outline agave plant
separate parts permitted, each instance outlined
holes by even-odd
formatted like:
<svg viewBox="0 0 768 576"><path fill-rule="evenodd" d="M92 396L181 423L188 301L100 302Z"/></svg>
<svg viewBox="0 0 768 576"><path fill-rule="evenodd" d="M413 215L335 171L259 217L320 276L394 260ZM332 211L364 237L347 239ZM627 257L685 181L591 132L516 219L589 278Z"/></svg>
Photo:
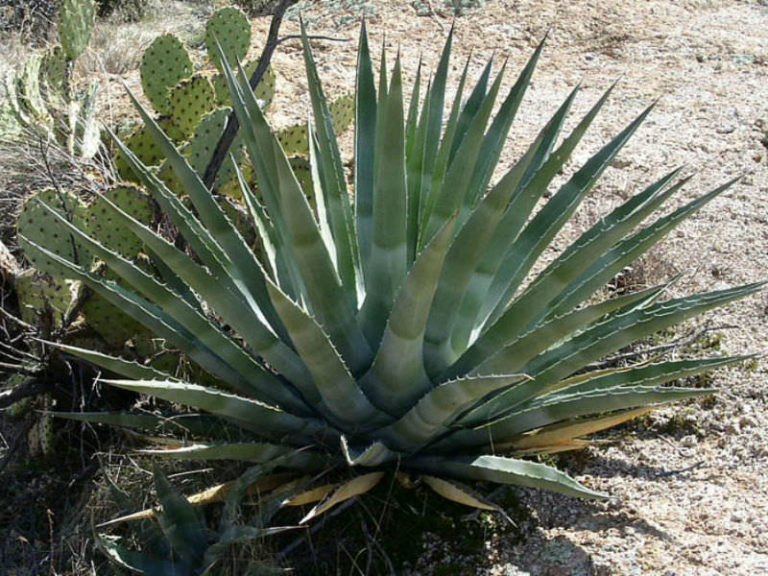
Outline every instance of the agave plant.
<svg viewBox="0 0 768 576"><path fill-rule="evenodd" d="M133 101L191 201L192 209L118 141L126 160L186 242L173 243L104 197L106 225L129 228L155 266L153 274L49 208L65 235L103 261L118 281L109 280L24 237L26 248L127 312L209 374L205 381L185 381L181 375L83 349L64 347L67 351L126 378L101 381L194 409L182 416L142 414L69 414L75 418L186 435L184 442L154 450L165 457L266 462L279 458L281 467L305 471L345 465L356 477L342 485L313 492L326 498L308 517L374 486L388 468L420 475L439 493L475 505L490 506L456 480L478 480L537 487L582 497L600 497L601 493L540 462L521 457L584 447L588 436L670 402L712 393L709 389L661 386L665 382L740 361L742 357L663 360L597 370L589 367L640 338L759 290L756 284L675 299L664 299L665 285L603 299L595 298L612 278L678 224L729 188L731 181L638 229L687 181L673 171L620 205L549 263L543 253L648 114L650 106L584 164L537 210L554 176L562 170L611 91L612 86L558 145L559 135L578 88L570 94L519 160L497 182L491 183L506 137L543 49L538 47L495 113L504 69L491 81L491 61L465 99L466 66L443 127L451 35L421 103L421 66L406 110L399 54L390 75L383 52L377 89L365 27L359 41L354 142L354 194L350 193L329 109L306 34L302 42L314 120L309 131L311 170L317 205L313 211L241 68L235 75L222 50L223 71L258 180L258 196L241 179L243 203L260 235L258 251L247 245L183 155L137 100Z"/></svg>

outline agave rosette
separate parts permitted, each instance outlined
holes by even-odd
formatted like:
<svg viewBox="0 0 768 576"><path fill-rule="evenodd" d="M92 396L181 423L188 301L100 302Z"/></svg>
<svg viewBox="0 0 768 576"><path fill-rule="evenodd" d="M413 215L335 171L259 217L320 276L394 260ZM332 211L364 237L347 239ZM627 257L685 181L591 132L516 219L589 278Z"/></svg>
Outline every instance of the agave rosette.
<svg viewBox="0 0 768 576"><path fill-rule="evenodd" d="M184 251L104 198L114 225L129 228L158 267L156 276L61 218L74 240L102 260L121 281L109 281L27 239L25 243L146 326L209 375L208 384L190 382L150 366L70 346L66 350L125 378L107 383L193 408L199 414L69 414L75 418L164 432L185 431L186 443L156 450L165 457L277 462L284 467L308 472L343 463L360 475L335 492L319 490L333 503L373 487L387 466L423 475L437 492L471 503L483 503L453 480L479 480L544 488L571 495L595 498L599 493L554 468L520 456L581 448L589 434L614 426L660 405L713 392L662 384L741 360L737 357L663 360L590 372L592 364L648 335L758 290L758 284L667 300L663 285L598 301L593 298L614 276L677 225L728 188L732 181L643 225L686 182L674 170L612 211L527 281L546 249L648 114L650 106L584 164L537 210L554 176L562 170L611 91L607 91L565 138L558 137L578 88L571 93L521 157L496 183L490 183L506 138L541 53L540 45L496 110L504 69L492 80L490 61L465 99L466 66L447 119L443 124L451 35L423 98L420 68L406 110L399 55L389 76L383 54L377 89L364 25L359 43L354 150L354 194L350 193L329 109L306 35L303 44L314 121L309 128L311 171L317 206L312 210L243 73L223 66L244 141L258 179L259 197L241 180L243 203L259 236L258 252L246 243L187 161L140 103L135 104L191 202L191 209L118 141L126 160L187 243Z"/></svg>

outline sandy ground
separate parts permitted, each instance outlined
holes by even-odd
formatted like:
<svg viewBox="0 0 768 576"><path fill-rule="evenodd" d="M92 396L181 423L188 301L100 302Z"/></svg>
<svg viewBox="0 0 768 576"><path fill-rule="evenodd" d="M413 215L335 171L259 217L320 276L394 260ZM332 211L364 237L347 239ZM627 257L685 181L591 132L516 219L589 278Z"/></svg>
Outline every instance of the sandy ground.
<svg viewBox="0 0 768 576"><path fill-rule="evenodd" d="M685 275L673 292L680 294L721 288L768 278L768 159L768 6L739 1L695 1L559 2L555 0L493 1L457 20L453 79L457 78L464 59L472 53L471 69L477 74L487 57L509 58L510 83L546 30L551 28L546 49L510 137L504 166L509 166L566 95L580 81L584 90L573 111L576 118L617 78L621 82L574 160L582 162L651 102L660 99L652 115L617 160L561 238L559 246L618 203L676 166L685 165L694 178L670 205L670 209L740 174L742 182L675 231L633 270L635 280L654 284L681 272ZM489 540L479 573L498 575L711 575L768 574L768 409L766 405L766 364L760 362L716 373L712 383L722 391L714 401L680 406L657 413L613 446L590 449L580 460L570 462L573 474L613 495L607 503L587 503L533 491L523 493L523 499L533 512L524 543L513 545L503 539ZM421 54L431 70L453 16L443 11L416 18L411 2L372 2L371 38L377 45L386 31L386 46L392 56L399 47L411 79ZM762 353L767 349L766 294L727 307L706 319L716 326L734 326L715 331L723 354ZM319 52L322 74L332 93L352 89L355 42L323 45ZM297 46L286 45L275 61L284 78L280 95L286 105L305 92ZM335 28L337 36L355 38L357 24L343 25L330 7L311 10L306 18L317 31ZM436 566L454 561L451 551L432 545L416 573L431 573ZM277 101L276 110L296 110Z"/></svg>
<svg viewBox="0 0 768 576"><path fill-rule="evenodd" d="M574 107L575 120L618 78L619 85L582 145L569 170L586 159L652 101L660 99L654 111L555 244L560 247L618 203L673 168L684 164L695 179L669 204L670 209L740 174L744 177L733 189L676 230L632 271L633 281L651 284L684 273L673 294L717 289L768 278L768 210L768 8L764 3L729 0L633 0L622 2L535 0L493 0L457 20L452 77L454 83L469 54L475 77L490 54L508 62L508 87L546 31L550 31L546 49L512 131L502 166L508 167L574 86L581 82L582 93ZM532 518L522 526L523 542L514 544L504 538L489 538L481 552L466 560L476 573L494 575L753 575L768 574L768 410L766 406L767 364L759 362L718 372L712 383L722 391L715 400L663 410L622 432L620 440L564 462L573 475L613 495L606 503L588 503L534 491L520 492ZM366 12L375 46L385 40L391 59L399 47L408 78L412 79L420 56L431 71L453 16L435 0L428 2L371 1L362 10L357 2L320 2L304 10L311 32L352 39L346 43L324 42L316 45L321 74L332 96L353 89L358 16ZM729 306L708 318L718 328L719 354L763 353L767 349L766 293ZM306 88L298 42L283 43L274 61L280 83L272 114L279 125L306 117ZM106 78L105 100L118 118L124 108L116 78L136 64L122 62L117 43L107 59L94 59L90 65ZM437 566L457 560L438 542L426 542L428 550L413 574L433 574ZM254 30L263 37L269 20L256 21ZM296 32L297 22L287 21L283 32Z"/></svg>

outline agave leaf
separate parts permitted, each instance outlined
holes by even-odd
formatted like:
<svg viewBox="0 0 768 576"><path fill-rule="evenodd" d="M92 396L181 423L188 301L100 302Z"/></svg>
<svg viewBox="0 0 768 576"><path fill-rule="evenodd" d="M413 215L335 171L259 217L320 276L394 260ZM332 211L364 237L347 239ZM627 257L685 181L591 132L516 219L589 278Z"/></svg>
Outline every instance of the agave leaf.
<svg viewBox="0 0 768 576"><path fill-rule="evenodd" d="M546 34L539 44L505 99L495 117L483 141L468 190L465 196L465 209L473 207L487 189L493 173L497 165L506 139L519 107L526 92L547 38Z"/></svg>
<svg viewBox="0 0 768 576"><path fill-rule="evenodd" d="M649 304L659 296L667 286L664 285L612 298L591 306L585 307L543 323L532 328L527 332L515 338L501 350L479 365L475 371L479 373L496 373L500 370L521 370L531 360L551 346L609 314L618 315Z"/></svg>
<svg viewBox="0 0 768 576"><path fill-rule="evenodd" d="M188 566L168 559L157 557L128 549L120 544L120 537L100 533L95 539L97 545L112 563L120 567L149 576L192 576L192 572Z"/></svg>
<svg viewBox="0 0 768 576"><path fill-rule="evenodd" d="M220 245L227 258L223 263L228 264L227 271L248 301L266 317L271 326L280 326L275 313L271 308L266 291L264 275L253 254L235 227L226 216L196 172L130 90L127 92L163 154L172 167L184 190L191 200L203 224Z"/></svg>
<svg viewBox="0 0 768 576"><path fill-rule="evenodd" d="M535 172L548 155L558 136L574 98L578 91L577 87L567 98L520 159L480 202L462 229L457 240L457 258L462 250L458 247L468 240L473 241L474 251L465 250L467 257L472 257L473 268L467 278L461 266L454 273L453 281L446 284L449 290L443 298L461 298L461 305L444 304L436 308L435 313L439 310L445 317L442 322L453 328L445 331L447 335L433 336L436 352L441 352L445 358L451 358L458 351L465 350L475 327L475 321L483 303L483 299L495 272L485 266L499 262L512 237L508 237L511 214L517 215L518 207L512 208L510 202L517 203L531 172ZM501 201L501 214L497 213ZM450 273L446 270L446 279ZM463 272L457 277L456 272Z"/></svg>
<svg viewBox="0 0 768 576"><path fill-rule="evenodd" d="M665 216L660 218L645 228L619 242L616 246L607 252L575 281L556 299L550 305L550 315L560 313L573 307L585 298L585 295L593 293L630 263L653 246L685 219L692 215L730 188L740 178L735 178Z"/></svg>
<svg viewBox="0 0 768 576"><path fill-rule="evenodd" d="M347 482L340 485L327 497L313 508L299 523L304 524L328 511L335 506L345 501L358 496L364 494L374 488L384 476L384 472L374 472L367 474L358 476Z"/></svg>
<svg viewBox="0 0 768 576"><path fill-rule="evenodd" d="M367 264L372 244L373 230L374 166L374 151L369 143L376 141L376 128L377 104L372 65L365 22L362 22L359 41L355 95L356 99L355 134L355 159L356 169L354 173L355 185L355 215L361 265L363 274L367 274Z"/></svg>
<svg viewBox="0 0 768 576"><path fill-rule="evenodd" d="M386 462L394 460L403 455L394 452L388 448L388 446L379 441L369 444L366 448L361 448L349 444L346 436L342 436L341 441L341 447L348 465L351 466L377 466Z"/></svg>
<svg viewBox="0 0 768 576"><path fill-rule="evenodd" d="M281 382L265 369L259 365L238 345L197 309L130 261L91 238L47 205L40 202L49 211L112 270L131 284L150 300L161 307L170 317L211 350L215 350L217 355L225 362L241 371L250 370L248 384L244 386L237 385L236 389L246 393L254 393L295 410L302 411L301 403L294 396ZM266 354L274 359L276 355Z"/></svg>
<svg viewBox="0 0 768 576"><path fill-rule="evenodd" d="M648 413L660 406L652 406L626 410L606 416L591 417L574 421L568 421L543 427L518 439L499 446L501 450L512 450L517 454L552 453L553 450L562 451L582 448L589 443L576 440L577 439L618 425Z"/></svg>
<svg viewBox="0 0 768 576"><path fill-rule="evenodd" d="M368 266L365 281L366 294L360 314L363 330L372 347L377 347L384 331L389 313L396 295L407 274L407 197L405 167L405 144L401 68L401 62L398 56L392 75L391 85L384 105L380 103L380 123L377 127L377 137L375 165L375 179L372 234L372 242L368 256Z"/></svg>
<svg viewBox="0 0 768 576"><path fill-rule="evenodd" d="M360 427L369 428L390 420L387 416L374 407L362 392L346 365L323 330L310 316L288 297L273 283L269 282L268 289L274 305L287 329L293 343L312 376L313 386L300 389L305 398L321 412L342 424L342 428L358 432Z"/></svg>
<svg viewBox="0 0 768 576"><path fill-rule="evenodd" d="M249 153L259 180L259 185L270 217L281 240L288 249L301 273L310 308L329 335L354 373L371 360L371 352L364 339L353 314L353 304L344 293L309 206L292 170L288 160L270 129L252 92L244 86L239 86L228 63L224 59L224 70Z"/></svg>
<svg viewBox="0 0 768 576"><path fill-rule="evenodd" d="M510 255L501 266L489 289L490 298L498 302L488 321L489 326L503 315L508 302L545 248L549 245L557 233L578 207L585 196L593 187L602 173L643 122L655 105L651 105L572 176L570 180L551 198L526 227L510 249Z"/></svg>
<svg viewBox="0 0 768 576"><path fill-rule="evenodd" d="M348 298L354 302L357 298L359 259L355 237L353 216L346 185L344 170L331 115L320 81L305 28L302 21L301 32L305 64L310 94L316 126L318 160L321 166L321 186L317 195L319 208L321 204L326 208L327 226L333 239L336 267L343 287L348 293ZM310 138L310 148L314 144Z"/></svg>
<svg viewBox="0 0 768 576"><path fill-rule="evenodd" d="M193 384L182 383L171 381L159 381L101 380L105 383L129 390L154 396L167 401L180 403L224 417L261 436L277 436L289 444L305 443L314 436L318 436L325 432L324 427L320 422L306 418L301 418L285 413L274 407L255 400Z"/></svg>
<svg viewBox="0 0 768 576"><path fill-rule="evenodd" d="M243 436L243 431L239 428L230 425L220 419L209 415L193 414L170 414L172 415L120 411L122 412L51 412L51 416L77 421L103 424L131 429L151 430L156 434L161 432L181 435L208 436L215 435L219 437L231 436L236 438Z"/></svg>
<svg viewBox="0 0 768 576"><path fill-rule="evenodd" d="M201 519L192 505L178 491L173 488L165 476L160 470L156 469L154 473L156 490L162 506L162 511L159 515L160 526L174 553L185 563L192 566L200 565L208 545L205 523Z"/></svg>
<svg viewBox="0 0 768 576"><path fill-rule="evenodd" d="M484 456L448 457L422 456L411 459L413 467L433 474L446 475L460 479L489 481L501 484L511 484L547 489L567 495L585 498L604 498L605 494L591 489L579 483L563 473L547 465L505 457L485 455Z"/></svg>
<svg viewBox="0 0 768 576"><path fill-rule="evenodd" d="M549 147L553 144L576 89L571 94L544 130L549 132L544 145L538 149L523 177L520 185L508 207L502 221L498 226L485 254L477 266L475 277L479 284L475 291L473 305L479 307L478 313L474 308L463 313L473 319L476 330L484 327L489 316L498 302L493 298L489 297L488 292L502 265L509 256L511 249L528 219L537 202L546 191L552 180L565 164L613 90L615 85L610 87L584 117L565 140L553 153L549 154Z"/></svg>
<svg viewBox="0 0 768 576"><path fill-rule="evenodd" d="M422 475L420 479L439 495L448 500L467 506L499 513L512 524L512 521L502 508L484 498L468 486L462 483L454 481L450 481L430 475Z"/></svg>
<svg viewBox="0 0 768 576"><path fill-rule="evenodd" d="M262 443L252 443L248 442L236 443L219 443L197 443L181 447L144 449L137 451L144 454L160 455L171 459L190 460L232 460L254 462L265 462L294 450L290 446Z"/></svg>
<svg viewBox="0 0 768 576"><path fill-rule="evenodd" d="M421 245L425 244L451 215L459 210L459 223L463 224L469 211L465 209L466 199L474 167L477 163L486 126L496 100L505 69L502 68L488 93L483 99L480 109L473 119L462 142L457 151L454 160L448 168L445 178L449 185L444 187L442 182L433 182L423 215Z"/></svg>
<svg viewBox="0 0 768 576"><path fill-rule="evenodd" d="M387 440L389 444L402 450L410 452L418 450L435 438L449 431L451 425L461 413L488 394L518 383L525 379L523 375L510 374L494 376L461 378L444 383L434 388L420 399L401 419L378 433Z"/></svg>
<svg viewBox="0 0 768 576"><path fill-rule="evenodd" d="M632 387L620 387L570 395L556 396L534 408L517 411L508 411L504 417L492 423L477 428L457 431L444 444L435 446L439 449L449 445L454 449L458 446L474 446L503 444L513 441L517 436L529 431L572 418L609 412L622 411L627 409L658 405L689 398L712 394L716 390L650 386L634 386Z"/></svg>
<svg viewBox="0 0 768 576"><path fill-rule="evenodd" d="M158 370L152 367L99 352L95 350L86 349L60 343L41 340L40 342L44 345L59 349L67 353L87 361L95 365L125 377L139 379L166 379L173 380L177 378L166 372Z"/></svg>
<svg viewBox="0 0 768 576"><path fill-rule="evenodd" d="M455 220L450 220L418 257L396 299L378 352L371 368L361 381L362 388L375 405L392 415L399 415L405 412L414 401L430 389L432 385L424 367L423 344L429 309L437 284L444 259L450 244Z"/></svg>
<svg viewBox="0 0 768 576"><path fill-rule="evenodd" d="M453 26L447 38L432 82L428 90L424 107L424 121L418 130L423 131L424 142L421 154L421 162L419 169L421 176L420 181L414 191L419 196L418 207L419 211L418 218L419 223L424 222L427 215L427 200L430 196L433 174L437 156L440 136L448 70L453 38ZM427 244L427 240L420 231L418 247L421 248Z"/></svg>
<svg viewBox="0 0 768 576"><path fill-rule="evenodd" d="M287 506L297 507L318 502L326 498L339 484L333 483L329 483L327 484L321 485L300 493L285 500L284 504Z"/></svg>
<svg viewBox="0 0 768 576"><path fill-rule="evenodd" d="M725 366L745 361L755 357L749 355L739 356L659 362L615 370L600 374L595 372L585 374L584 380L574 382L562 381L552 394L566 394L580 393L629 384L646 386L659 384L676 379L688 378ZM540 399L546 400L549 395Z"/></svg>

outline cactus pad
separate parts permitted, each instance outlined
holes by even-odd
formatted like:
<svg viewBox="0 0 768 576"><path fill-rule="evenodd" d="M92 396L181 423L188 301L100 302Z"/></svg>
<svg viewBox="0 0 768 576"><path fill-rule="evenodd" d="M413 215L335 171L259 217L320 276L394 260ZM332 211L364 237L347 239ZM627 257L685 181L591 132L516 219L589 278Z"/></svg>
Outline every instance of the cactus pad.
<svg viewBox="0 0 768 576"><path fill-rule="evenodd" d="M29 324L36 326L41 325L41 315L49 316L52 322L52 328L61 326L63 318L76 299L78 283L70 281L61 280L44 275L34 269L27 269L15 278L15 288L17 296L21 319Z"/></svg>
<svg viewBox="0 0 768 576"><path fill-rule="evenodd" d="M171 90L169 98L172 121L184 138L192 135L202 116L212 110L214 106L214 90L209 80L201 75L196 75L188 79L184 80Z"/></svg>
<svg viewBox="0 0 768 576"><path fill-rule="evenodd" d="M71 60L77 59L86 48L90 40L95 21L95 0L62 0L59 9L59 33L62 46L67 57Z"/></svg>
<svg viewBox="0 0 768 576"><path fill-rule="evenodd" d="M128 228L117 224L111 211L102 197L98 197L87 209L85 219L85 227L92 237L127 258L132 259L141 251L142 243ZM154 212L148 195L136 186L126 185L112 187L104 193L104 196L138 221L147 224L151 223Z"/></svg>
<svg viewBox="0 0 768 576"><path fill-rule="evenodd" d="M169 90L182 80L191 76L193 72L193 64L187 51L179 38L171 34L167 34L157 37L143 54L140 70L143 89L145 94L156 110L162 114L170 114Z"/></svg>
<svg viewBox="0 0 768 576"><path fill-rule="evenodd" d="M287 156L298 155L308 155L308 151L307 128L306 124L300 124L280 130L277 135L279 141L284 151Z"/></svg>
<svg viewBox="0 0 768 576"><path fill-rule="evenodd" d="M68 64L63 50L61 46L54 46L45 52L42 58L39 73L39 79L42 91L49 107L61 107L66 94L68 81Z"/></svg>
<svg viewBox="0 0 768 576"><path fill-rule="evenodd" d="M299 124L283 129L278 132L278 138L287 156L308 156L309 151L308 147L307 132L307 128L306 124ZM349 128L354 118L354 97L351 93L334 100L329 106L335 132L338 136Z"/></svg>
<svg viewBox="0 0 768 576"><path fill-rule="evenodd" d="M234 67L236 60L244 60L249 49L251 40L251 27L247 17L239 8L229 6L216 11L209 20L206 27L205 42L209 57L221 72L222 66L217 45L218 40L228 61Z"/></svg>
<svg viewBox="0 0 768 576"><path fill-rule="evenodd" d="M39 54L34 54L26 62L21 76L19 79L19 96L21 104L28 114L37 121L43 120L48 116L47 111L40 89L40 69L43 57Z"/></svg>
<svg viewBox="0 0 768 576"><path fill-rule="evenodd" d="M147 166L157 166L161 163L163 156L152 135L148 128L142 124L134 129L123 141L126 146L134 153L141 162ZM138 177L134 175L127 161L122 153L118 151L115 156L115 167L119 176L124 180L129 182L138 181ZM163 129L171 138L175 139L178 134L178 131L170 118L164 118L157 121Z"/></svg>
<svg viewBox="0 0 768 576"><path fill-rule="evenodd" d="M263 109L267 108L271 102L275 93L276 75L271 65L270 65L254 91L256 98L263 103ZM225 77L220 74L214 77L212 81L216 94L216 103L220 106L231 106L231 99L229 89ZM249 79L258 66L258 60L254 60L243 66Z"/></svg>
<svg viewBox="0 0 768 576"><path fill-rule="evenodd" d="M46 189L33 196L26 201L18 218L17 229L20 235L68 260L80 262L89 261L90 257L82 247L75 247L72 236L64 226L38 202L41 200L56 210L66 214L75 224L82 222L84 207L75 194L61 193L53 189ZM39 269L55 276L64 276L61 267L20 238L25 256Z"/></svg>
<svg viewBox="0 0 768 576"><path fill-rule="evenodd" d="M83 305L82 310L87 325L100 335L111 349L122 349L125 343L138 335L147 336L147 330L134 319L97 294L93 294Z"/></svg>

